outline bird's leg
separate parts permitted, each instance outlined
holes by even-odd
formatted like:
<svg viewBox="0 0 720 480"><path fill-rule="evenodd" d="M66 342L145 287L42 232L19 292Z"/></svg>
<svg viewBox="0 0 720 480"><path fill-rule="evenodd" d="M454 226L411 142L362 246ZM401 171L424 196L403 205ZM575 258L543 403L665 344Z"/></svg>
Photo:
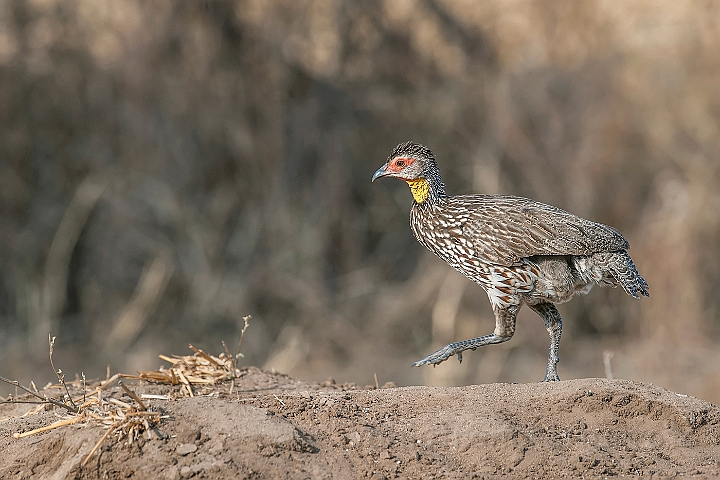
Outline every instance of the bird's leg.
<svg viewBox="0 0 720 480"><path fill-rule="evenodd" d="M530 308L540 315L544 321L545 327L550 336L550 342L547 367L544 381L560 381L559 377L557 373L557 364L560 360L558 355L560 339L562 330L562 321L559 313L555 306L551 303L544 302L529 306Z"/></svg>
<svg viewBox="0 0 720 480"><path fill-rule="evenodd" d="M442 348L420 360L412 364L412 366L432 365L436 365L446 360L456 354L460 363L462 360L462 352L469 349L473 350L484 345L501 343L507 341L513 336L515 329L516 316L519 309L519 305L511 305L507 307L493 306L496 319L496 326L494 332L491 334L467 340L460 341L452 343Z"/></svg>

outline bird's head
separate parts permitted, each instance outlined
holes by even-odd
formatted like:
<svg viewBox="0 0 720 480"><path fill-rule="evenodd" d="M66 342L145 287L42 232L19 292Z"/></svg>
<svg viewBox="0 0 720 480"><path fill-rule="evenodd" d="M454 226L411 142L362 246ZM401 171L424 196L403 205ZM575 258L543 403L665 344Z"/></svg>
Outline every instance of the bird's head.
<svg viewBox="0 0 720 480"><path fill-rule="evenodd" d="M394 148L386 163L373 174L372 181L381 177L397 177L407 182L411 189L414 198L417 203L422 203L431 198L435 199L445 195L444 186L441 181L438 168L431 150L420 144L412 142L404 142Z"/></svg>

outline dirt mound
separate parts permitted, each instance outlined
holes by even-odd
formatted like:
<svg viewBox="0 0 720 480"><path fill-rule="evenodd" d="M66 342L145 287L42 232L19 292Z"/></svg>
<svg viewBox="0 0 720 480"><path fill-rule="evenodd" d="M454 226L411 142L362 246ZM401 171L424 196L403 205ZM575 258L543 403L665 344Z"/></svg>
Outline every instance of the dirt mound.
<svg viewBox="0 0 720 480"><path fill-rule="evenodd" d="M57 421L54 410L19 418L30 407L20 404L0 404L0 420L0 478L211 478L465 478L504 475L535 478L571 476L597 477L611 475L720 475L720 407L657 387L628 381L591 379L542 384L499 384L446 388L416 387L361 389L354 385L306 384L282 375L249 368L230 393L227 385L199 397L147 401L153 410L160 411L164 417L156 432L128 446L110 436L85 467L80 465L105 431L100 426L69 426L15 440L11 435ZM138 393L177 395L178 389L138 382L131 387ZM119 388L105 393L122 401L131 401Z"/></svg>

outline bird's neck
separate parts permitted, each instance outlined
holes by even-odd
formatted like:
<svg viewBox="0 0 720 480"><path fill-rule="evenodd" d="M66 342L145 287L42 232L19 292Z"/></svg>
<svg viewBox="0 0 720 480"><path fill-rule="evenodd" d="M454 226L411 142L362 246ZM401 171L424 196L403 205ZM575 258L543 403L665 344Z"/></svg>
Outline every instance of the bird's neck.
<svg viewBox="0 0 720 480"><path fill-rule="evenodd" d="M446 196L443 183L440 180L431 178L430 179L422 178L412 180L406 180L409 186L414 199L416 203L421 204L428 202L433 203Z"/></svg>

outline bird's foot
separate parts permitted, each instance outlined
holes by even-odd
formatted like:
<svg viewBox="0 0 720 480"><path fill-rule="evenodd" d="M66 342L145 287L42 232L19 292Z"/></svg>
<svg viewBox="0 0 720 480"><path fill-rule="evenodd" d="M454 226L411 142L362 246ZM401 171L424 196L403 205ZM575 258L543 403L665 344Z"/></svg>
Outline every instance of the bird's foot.
<svg viewBox="0 0 720 480"><path fill-rule="evenodd" d="M544 382L560 381L556 368L556 364L548 364L545 377L543 381Z"/></svg>
<svg viewBox="0 0 720 480"><path fill-rule="evenodd" d="M450 344L427 356L422 359L417 361L412 364L413 367L418 367L424 365L437 365L441 363L456 354L458 355L458 360L462 363L462 349L457 348L456 344Z"/></svg>
<svg viewBox="0 0 720 480"><path fill-rule="evenodd" d="M458 355L458 359L462 364L462 353L466 350L473 350L485 345L499 343L506 341L511 337L503 337L493 334L472 339L455 342L448 345L442 348L420 360L416 361L411 365L414 367L425 365L436 365L446 360L454 355Z"/></svg>

